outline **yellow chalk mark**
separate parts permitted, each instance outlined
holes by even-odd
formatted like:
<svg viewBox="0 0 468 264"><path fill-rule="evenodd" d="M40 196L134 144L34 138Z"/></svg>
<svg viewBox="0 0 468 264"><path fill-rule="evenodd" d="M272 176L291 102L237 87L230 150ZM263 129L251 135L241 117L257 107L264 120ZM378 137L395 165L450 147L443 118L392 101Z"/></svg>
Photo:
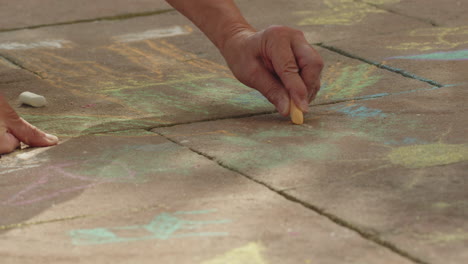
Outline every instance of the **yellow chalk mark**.
<svg viewBox="0 0 468 264"><path fill-rule="evenodd" d="M468 36L468 25L463 27L453 27L435 28L417 29L412 31L407 35L420 39L425 37L430 39L429 41L417 42L405 42L398 45L390 46L385 47L389 49L400 50L412 50L425 51L437 49L453 49L458 47L462 45L468 44L468 40L466 40Z"/></svg>
<svg viewBox="0 0 468 264"><path fill-rule="evenodd" d="M421 168L442 165L446 165L468 160L468 145L460 144L452 144L437 143L433 144L419 145L406 146L393 149L388 155L389 160L394 164L400 165L409 168Z"/></svg>
<svg viewBox="0 0 468 264"><path fill-rule="evenodd" d="M137 65L142 66L149 70L155 74L154 78L160 80L162 79L163 75L162 70L161 72L162 67L161 58L157 58L154 53L145 52L137 48L132 47L126 44L115 44L106 48L111 50L125 57Z"/></svg>
<svg viewBox="0 0 468 264"><path fill-rule="evenodd" d="M145 41L152 49L178 61L183 62L187 64L201 69L210 72L232 77L227 67L207 60L198 58L196 55L182 50L171 44L165 40L161 40L156 43L148 40L149 41Z"/></svg>
<svg viewBox="0 0 468 264"><path fill-rule="evenodd" d="M306 15L311 17L302 19L297 25L353 25L360 22L370 14L375 13L384 13L387 11L380 9L368 4L390 4L397 3L401 0L370 0L363 2L359 2L352 0L325 0L324 4L329 8L325 10L303 11L295 12L299 15Z"/></svg>
<svg viewBox="0 0 468 264"><path fill-rule="evenodd" d="M28 222L24 222L7 225L0 225L0 230L6 230L18 228L22 228L30 226L43 224L50 223L66 221L73 220L77 219L84 218L88 217L90 215L79 215L77 216L67 217L55 219L38 221Z"/></svg>
<svg viewBox="0 0 468 264"><path fill-rule="evenodd" d="M252 242L240 248L234 249L226 253L211 260L205 261L201 264L247 264L245 263L254 264L265 264L267 263L263 257L262 258L261 252L263 248L257 243Z"/></svg>

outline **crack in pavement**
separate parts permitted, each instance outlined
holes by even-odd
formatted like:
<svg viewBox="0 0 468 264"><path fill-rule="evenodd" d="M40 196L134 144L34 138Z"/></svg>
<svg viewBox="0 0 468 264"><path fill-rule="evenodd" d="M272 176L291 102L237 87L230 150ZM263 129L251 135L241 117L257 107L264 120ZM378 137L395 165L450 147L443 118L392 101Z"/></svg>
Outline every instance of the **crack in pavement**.
<svg viewBox="0 0 468 264"><path fill-rule="evenodd" d="M372 7L394 14L408 18L413 19L420 21L424 23L430 24L432 26L437 27L442 26L431 19L418 17L412 15L401 13L395 10L381 6L382 5L367 2L367 1L358 0L354 2L356 2L363 3Z"/></svg>
<svg viewBox="0 0 468 264"><path fill-rule="evenodd" d="M162 137L177 145L188 149L192 152L214 162L219 166L230 171L240 175L252 182L259 184L281 196L291 202L301 205L307 209L311 210L320 215L330 220L340 226L349 230L353 231L363 238L389 250L394 253L399 255L404 258L418 264L429 264L429 263L419 258L412 255L388 241L381 238L372 231L364 230L355 225L354 225L339 217L304 201L276 188L245 173L224 163L217 158L188 146L182 144L176 140L169 137L159 132L154 131L152 132Z"/></svg>
<svg viewBox="0 0 468 264"><path fill-rule="evenodd" d="M75 220L77 219L89 217L89 215L77 215L79 216L66 217L55 219L44 220L38 221L28 222L24 222L6 225L0 225L0 231L8 230L12 229L21 228L29 226L44 224L49 223L66 221Z"/></svg>
<svg viewBox="0 0 468 264"><path fill-rule="evenodd" d="M393 67L369 60L359 56L357 56L335 47L326 45L322 43L316 44L321 47L344 56L364 62L368 64L370 64L379 68L399 74L407 78L415 79L416 80L427 83L440 88L445 86L433 80L432 80L421 77L406 71L405 70Z"/></svg>
<svg viewBox="0 0 468 264"><path fill-rule="evenodd" d="M150 16L163 14L175 11L175 9L171 8L169 9L162 9L144 12L134 13L126 13L117 15L86 19L82 19L53 23L36 25L30 26L20 27L14 28L0 29L0 33L7 32L17 31L27 29L34 29L48 27L77 24L85 23L89 23L101 21L108 21L123 20L140 17Z"/></svg>
<svg viewBox="0 0 468 264"><path fill-rule="evenodd" d="M11 57L3 55L0 54L0 60L1 60L11 65L11 67L24 70L31 73L41 79L47 79L44 77L39 73L29 69L22 65L18 62L11 58Z"/></svg>

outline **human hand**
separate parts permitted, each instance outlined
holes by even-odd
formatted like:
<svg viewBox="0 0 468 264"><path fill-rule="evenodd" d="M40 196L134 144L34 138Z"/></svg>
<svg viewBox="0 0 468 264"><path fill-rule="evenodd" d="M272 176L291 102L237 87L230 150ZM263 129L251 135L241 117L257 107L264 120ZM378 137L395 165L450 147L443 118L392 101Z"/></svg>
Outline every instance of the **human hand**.
<svg viewBox="0 0 468 264"><path fill-rule="evenodd" d="M239 81L246 85L259 91L274 105L280 114L287 116L290 110L290 97L303 112L308 112L308 105L315 97L320 88L320 74L323 67L323 61L318 53L307 42L302 32L288 27L280 26L272 26L262 31L256 32L250 29L241 30L234 34L226 40L220 50L232 72Z"/></svg>
<svg viewBox="0 0 468 264"><path fill-rule="evenodd" d="M14 110L7 102L5 98L0 93L0 154L10 153L20 146L20 141L32 147L43 147L55 145L58 143L58 137L44 133L21 118L18 115Z"/></svg>

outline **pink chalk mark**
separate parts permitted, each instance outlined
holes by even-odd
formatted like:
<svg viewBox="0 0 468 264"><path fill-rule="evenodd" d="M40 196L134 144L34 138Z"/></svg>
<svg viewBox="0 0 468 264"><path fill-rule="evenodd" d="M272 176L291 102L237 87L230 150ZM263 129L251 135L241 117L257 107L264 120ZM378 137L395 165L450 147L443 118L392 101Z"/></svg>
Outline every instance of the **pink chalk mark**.
<svg viewBox="0 0 468 264"><path fill-rule="evenodd" d="M16 205L26 205L46 200L51 199L60 195L77 191L89 188L100 184L105 183L113 182L112 180L106 179L95 180L90 178L65 171L64 168L79 164L78 162L71 162L57 165L53 165L46 167L45 171L52 170L57 172L62 176L66 178L90 182L90 183L78 186L62 189L49 194L37 197L27 200L17 201L22 199L21 197L33 190L43 185L47 184L52 177L49 174L41 176L37 181L31 184L24 189L19 192L11 197L6 201L1 204ZM124 179L136 179L136 172L131 170L127 165L119 162L118 161L117 165L123 167L127 172L129 177ZM112 163L116 163L114 160Z"/></svg>

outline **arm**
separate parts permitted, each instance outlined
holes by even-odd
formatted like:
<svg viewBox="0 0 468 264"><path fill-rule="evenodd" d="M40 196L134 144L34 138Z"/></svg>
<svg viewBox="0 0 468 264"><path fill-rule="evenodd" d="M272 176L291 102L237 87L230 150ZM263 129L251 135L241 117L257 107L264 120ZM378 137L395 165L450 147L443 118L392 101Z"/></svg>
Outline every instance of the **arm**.
<svg viewBox="0 0 468 264"><path fill-rule="evenodd" d="M261 31L257 31L248 24L232 0L167 0L167 2L192 21L215 45L220 51L236 78L244 84L261 92L277 109L282 115L288 115L290 107L290 97L305 113L308 109L308 105L314 98L320 87L320 73L323 66L323 62L320 56L307 42L302 32L291 28L280 26L273 26Z"/></svg>

